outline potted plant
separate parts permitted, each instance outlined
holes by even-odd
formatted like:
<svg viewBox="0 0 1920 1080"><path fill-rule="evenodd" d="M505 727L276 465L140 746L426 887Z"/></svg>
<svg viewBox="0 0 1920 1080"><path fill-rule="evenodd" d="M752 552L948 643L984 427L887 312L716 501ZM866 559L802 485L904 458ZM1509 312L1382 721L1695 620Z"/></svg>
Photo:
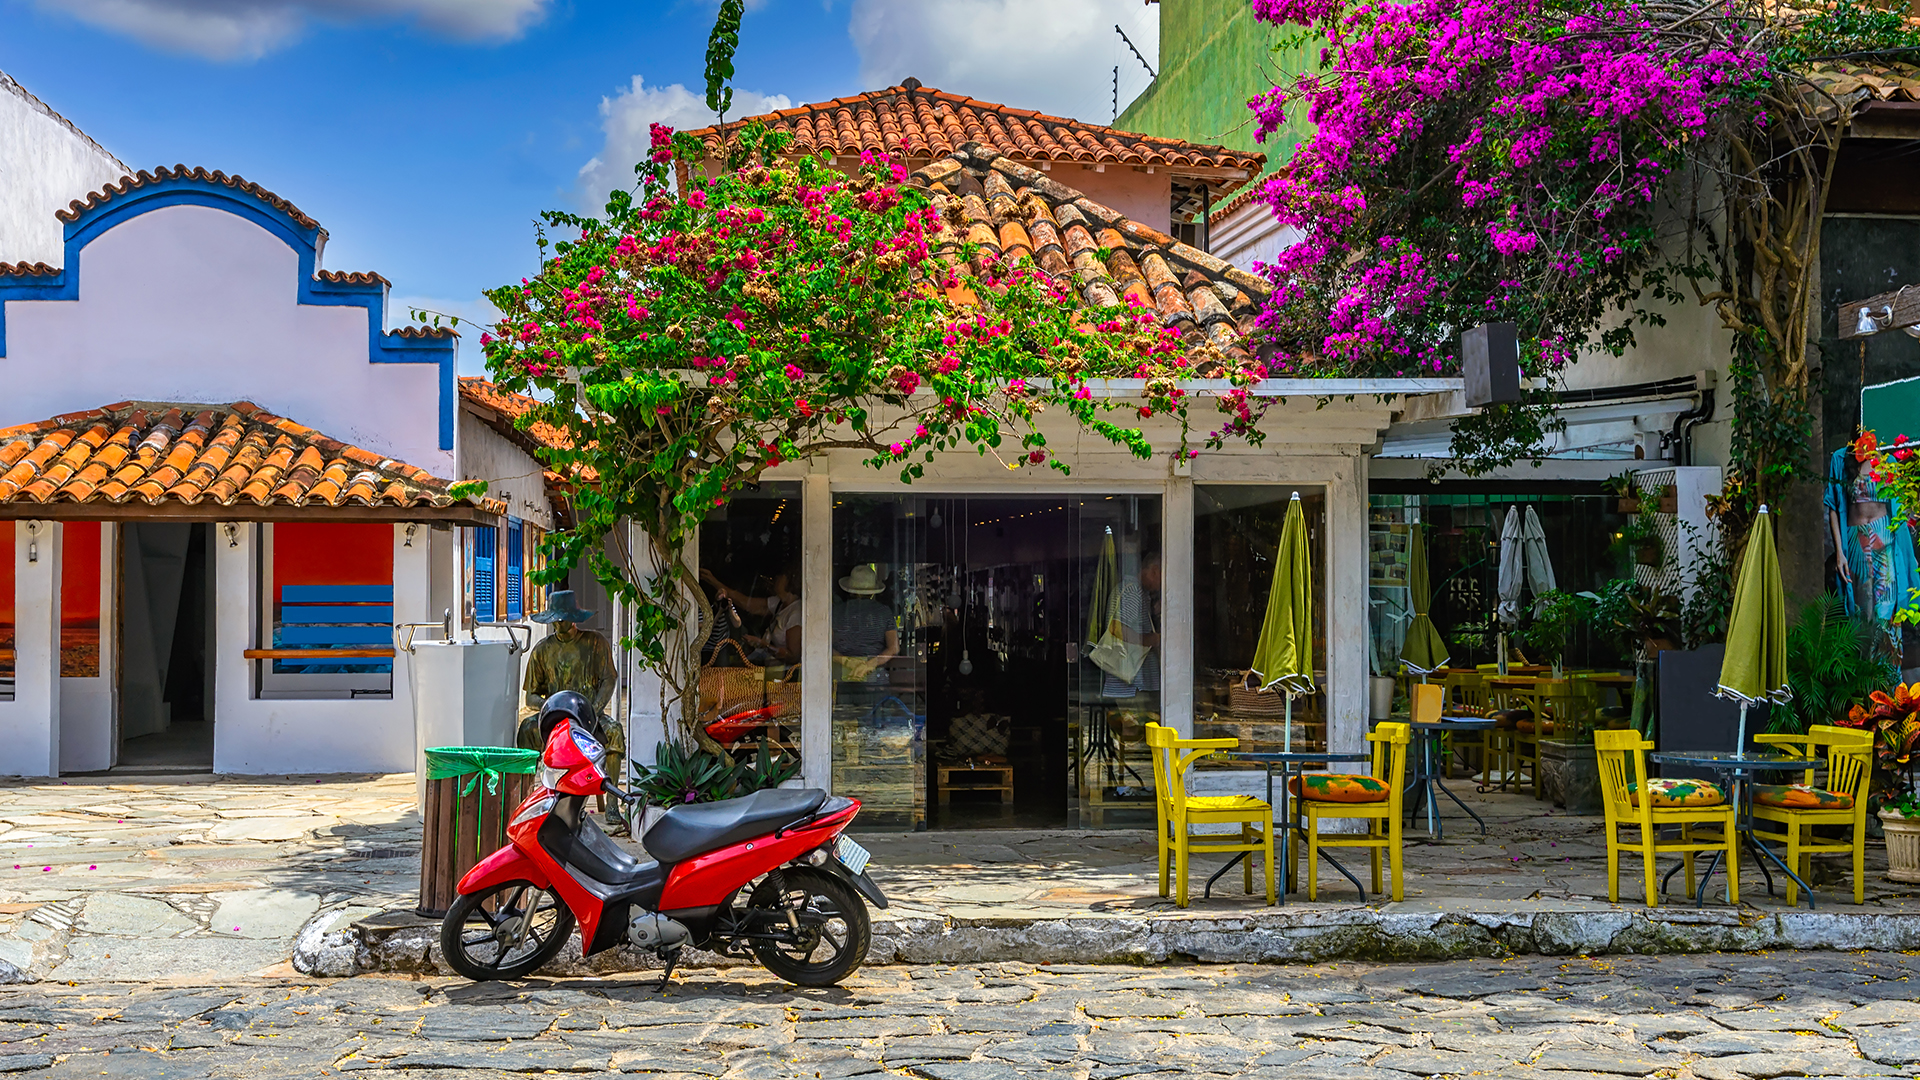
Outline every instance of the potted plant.
<svg viewBox="0 0 1920 1080"><path fill-rule="evenodd" d="M1601 811L1599 773L1590 729L1569 711L1577 706L1573 693L1554 697L1559 723L1550 734L1543 717L1536 744L1539 754L1542 794L1572 814L1593 815ZM1531 618L1520 634L1521 640L1551 664L1554 679L1562 678L1565 655L1572 629L1589 618L1590 601L1578 594L1555 589L1540 596L1534 604Z"/></svg>
<svg viewBox="0 0 1920 1080"><path fill-rule="evenodd" d="M1873 691L1867 702L1853 706L1844 725L1874 732L1873 796L1884 831L1889 864L1888 877L1894 881L1920 883L1920 797L1916 797L1913 772L1916 752L1920 752L1920 684L1896 684L1893 692Z"/></svg>
<svg viewBox="0 0 1920 1080"><path fill-rule="evenodd" d="M1655 501L1657 512L1665 514L1677 514L1677 490L1675 485L1667 484L1662 486Z"/></svg>
<svg viewBox="0 0 1920 1080"><path fill-rule="evenodd" d="M1620 542L1632 551L1636 562L1641 565L1658 566L1662 564L1664 551L1656 520L1650 509L1644 509L1628 522L1619 537Z"/></svg>
<svg viewBox="0 0 1920 1080"><path fill-rule="evenodd" d="M1604 494L1615 499L1618 512L1626 514L1635 514L1639 512L1640 507L1634 475L1630 470L1605 479L1602 483L1602 489Z"/></svg>
<svg viewBox="0 0 1920 1080"><path fill-rule="evenodd" d="M798 773L800 762L784 754L775 755L763 741L753 760L741 762L727 755L696 746L689 749L670 739L658 743L653 767L634 762L636 777L630 788L644 799L642 819L635 823L634 836L641 836L671 806L690 803L718 801L747 795L763 789L777 787Z"/></svg>
<svg viewBox="0 0 1920 1080"><path fill-rule="evenodd" d="M1532 618L1519 635L1523 643L1534 649L1552 665L1554 679L1561 678L1564 654L1572 628L1586 618L1589 603L1579 594L1556 589L1540 595L1533 605Z"/></svg>

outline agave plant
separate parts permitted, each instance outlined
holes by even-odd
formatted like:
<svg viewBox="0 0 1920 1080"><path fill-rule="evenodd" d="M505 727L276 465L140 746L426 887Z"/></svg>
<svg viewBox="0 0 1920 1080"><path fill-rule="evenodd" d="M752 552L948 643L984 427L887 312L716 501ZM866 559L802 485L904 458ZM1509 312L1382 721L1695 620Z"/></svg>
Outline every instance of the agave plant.
<svg viewBox="0 0 1920 1080"><path fill-rule="evenodd" d="M1873 731L1875 756L1874 796L1883 805L1897 805L1905 815L1913 804L1912 775L1916 753L1920 751L1920 682L1911 685L1897 684L1892 692L1873 691L1865 703L1852 707L1844 726Z"/></svg>
<svg viewBox="0 0 1920 1080"><path fill-rule="evenodd" d="M797 774L801 763L789 754L773 752L763 740L753 761L737 762L733 757L697 747L684 748L668 739L657 746L655 763L651 768L637 763L634 790L645 796L647 805L668 806L686 803L714 801L743 796L764 789L777 787Z"/></svg>

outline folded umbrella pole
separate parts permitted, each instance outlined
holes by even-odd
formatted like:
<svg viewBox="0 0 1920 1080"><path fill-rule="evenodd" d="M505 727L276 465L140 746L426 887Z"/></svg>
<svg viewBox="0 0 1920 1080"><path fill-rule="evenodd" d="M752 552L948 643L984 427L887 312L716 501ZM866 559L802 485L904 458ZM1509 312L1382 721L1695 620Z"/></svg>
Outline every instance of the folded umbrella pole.
<svg viewBox="0 0 1920 1080"><path fill-rule="evenodd" d="M1786 610L1771 516L1763 504L1749 533L1736 586L1717 696L1735 699L1739 704L1740 716L1735 753L1744 752L1747 709L1757 701L1784 703L1791 698L1786 661Z"/></svg>
<svg viewBox="0 0 1920 1080"><path fill-rule="evenodd" d="M1312 647L1313 631L1312 571L1303 510L1298 492L1293 493L1284 521L1265 616L1250 672L1256 690L1280 689L1286 696L1283 750L1291 752L1291 713L1295 696L1314 692Z"/></svg>
<svg viewBox="0 0 1920 1080"><path fill-rule="evenodd" d="M1444 667L1451 658L1444 638L1432 622L1429 613L1431 601L1427 553L1423 526L1413 525L1409 541L1409 599L1413 614L1408 626L1400 661L1407 669L1421 676L1423 682L1430 673Z"/></svg>

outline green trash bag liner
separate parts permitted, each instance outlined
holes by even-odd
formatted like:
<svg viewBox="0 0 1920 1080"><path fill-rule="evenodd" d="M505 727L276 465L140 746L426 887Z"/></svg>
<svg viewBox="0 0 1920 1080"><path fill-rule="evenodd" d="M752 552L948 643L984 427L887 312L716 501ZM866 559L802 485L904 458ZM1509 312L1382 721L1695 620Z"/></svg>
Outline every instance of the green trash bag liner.
<svg viewBox="0 0 1920 1080"><path fill-rule="evenodd" d="M471 775L473 779L467 783L459 794L463 796L471 793L483 777L487 782L487 794L497 796L500 776L507 774L533 774L541 758L538 751L517 748L495 747L440 747L426 749L425 754L428 779L435 780Z"/></svg>

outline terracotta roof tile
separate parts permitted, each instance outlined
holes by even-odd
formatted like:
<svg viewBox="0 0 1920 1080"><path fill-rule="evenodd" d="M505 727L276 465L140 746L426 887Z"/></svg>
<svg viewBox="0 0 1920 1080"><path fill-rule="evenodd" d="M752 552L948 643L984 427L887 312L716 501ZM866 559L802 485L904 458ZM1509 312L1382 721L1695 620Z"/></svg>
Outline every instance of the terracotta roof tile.
<svg viewBox="0 0 1920 1080"><path fill-rule="evenodd" d="M61 273L61 269L42 262L28 263L24 261L10 264L0 261L0 276L49 276Z"/></svg>
<svg viewBox="0 0 1920 1080"><path fill-rule="evenodd" d="M62 222L75 222L84 212L102 205L114 198L151 183L180 179L191 179L223 185L252 195L286 214L303 227L325 233L319 224L287 200L250 181L236 175L230 176L222 172L176 165L172 168L161 167L151 172L142 170L87 196L85 201L73 200L66 209L55 212Z"/></svg>
<svg viewBox="0 0 1920 1080"><path fill-rule="evenodd" d="M316 272L316 277L323 281L339 284L376 284L390 287L392 282L375 272L348 272L323 270Z"/></svg>
<svg viewBox="0 0 1920 1080"><path fill-rule="evenodd" d="M983 144L1022 161L1152 166L1170 168L1243 170L1248 175L1218 186L1216 194L1231 190L1262 172L1266 155L1146 135L984 101L923 86L911 78L898 86L778 111L751 118L793 135L792 152L854 155L871 150L914 160L943 157L969 142ZM720 146L719 129L711 127L691 131L715 154Z"/></svg>
<svg viewBox="0 0 1920 1080"><path fill-rule="evenodd" d="M992 149L970 144L915 171L910 182L925 187L950 220L958 208L957 234L940 249L942 257L953 258L961 241L980 244L983 254L1030 260L1052 275L1069 275L1088 303L1108 306L1129 299L1157 310L1166 323L1180 328L1188 338L1204 340L1224 350L1241 349L1270 287L1258 278L1128 217Z"/></svg>
<svg viewBox="0 0 1920 1080"><path fill-rule="evenodd" d="M449 326L432 327L428 326L404 326L391 331L392 336L413 339L437 339L456 338L460 336L457 330Z"/></svg>
<svg viewBox="0 0 1920 1080"><path fill-rule="evenodd" d="M287 505L315 507L371 506L395 509L444 509L465 504L494 515L506 512L500 500L454 500L448 483L414 467L338 441L246 402L223 405L124 402L98 409L0 430L0 503Z"/></svg>

